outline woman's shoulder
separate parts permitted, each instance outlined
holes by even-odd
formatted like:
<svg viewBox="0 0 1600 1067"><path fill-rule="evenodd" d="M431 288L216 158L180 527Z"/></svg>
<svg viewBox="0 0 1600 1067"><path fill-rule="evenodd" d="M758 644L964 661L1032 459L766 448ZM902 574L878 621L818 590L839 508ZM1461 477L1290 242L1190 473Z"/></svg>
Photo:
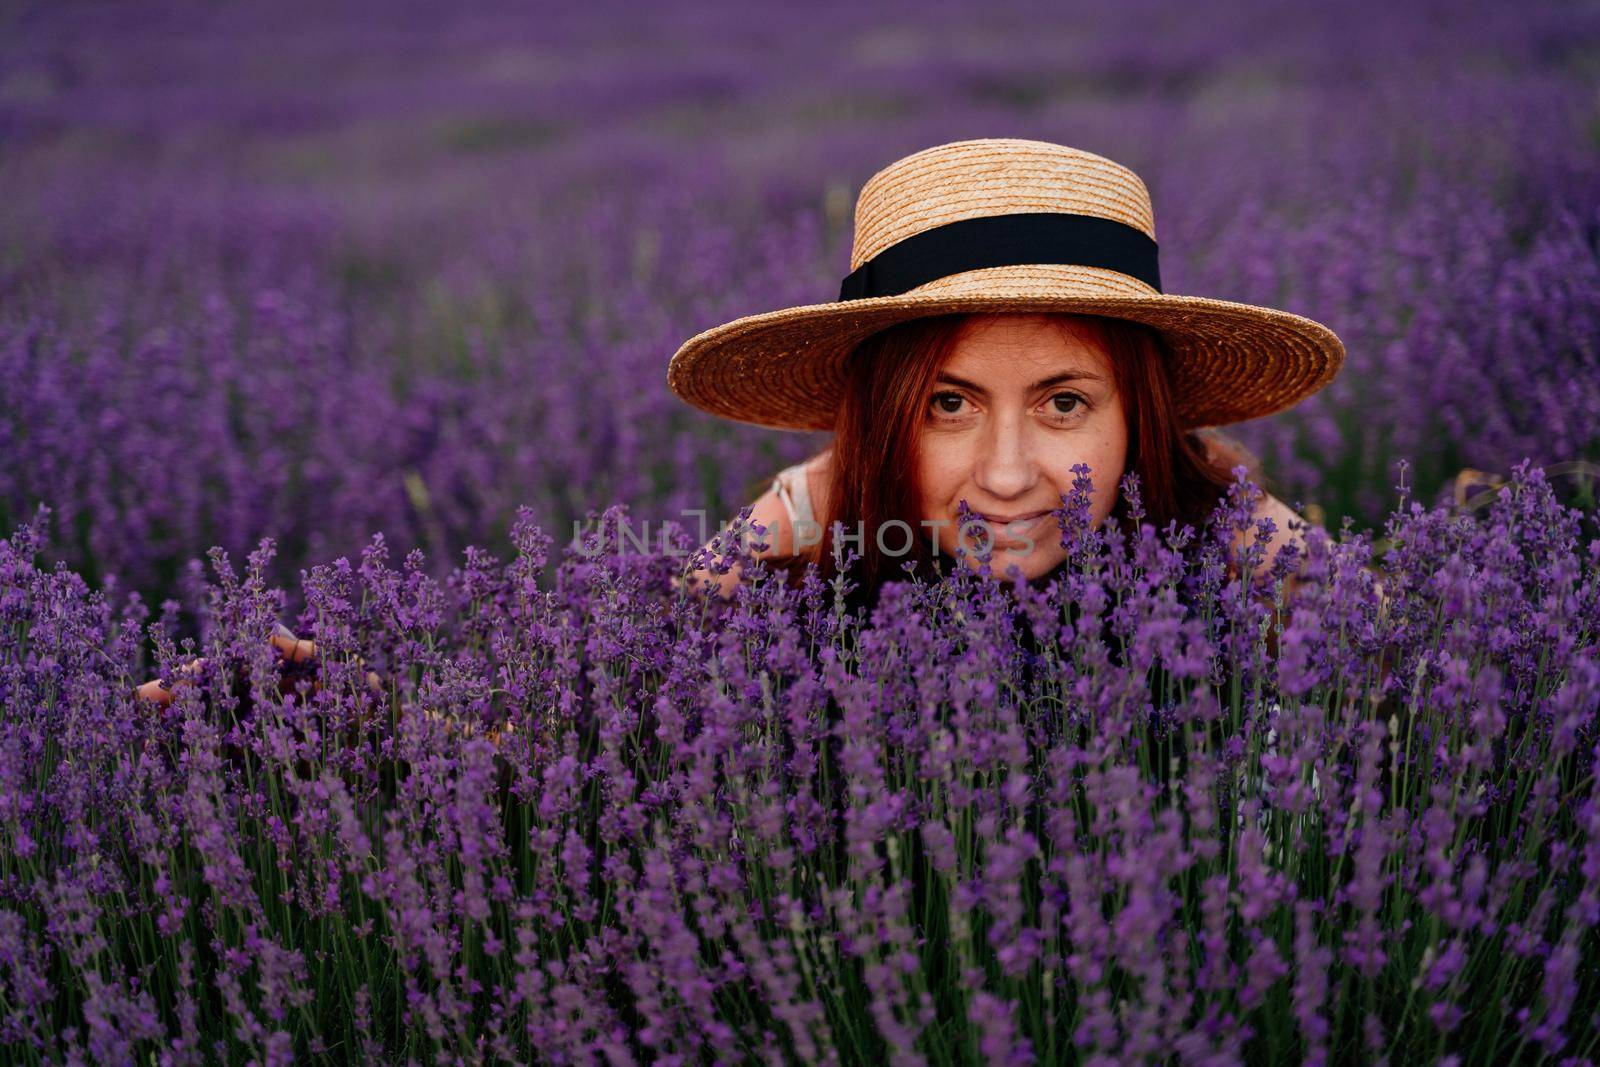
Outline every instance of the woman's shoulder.
<svg viewBox="0 0 1600 1067"><path fill-rule="evenodd" d="M793 552L794 528L776 485L761 494L751 505L750 523L763 528L760 534L751 533L751 555L757 558L770 558L788 555ZM742 569L736 564L725 575L715 576L705 569L696 570L693 575L697 589L714 589L722 597L731 597L741 578Z"/></svg>
<svg viewBox="0 0 1600 1067"><path fill-rule="evenodd" d="M807 493L812 506L813 518L827 513L828 497L833 467L833 451L830 445L800 464L805 473Z"/></svg>
<svg viewBox="0 0 1600 1067"><path fill-rule="evenodd" d="M1285 547L1292 544L1303 557L1305 551L1304 530L1311 525L1304 517L1272 494L1263 492L1252 510L1252 528L1236 532L1233 541L1236 552L1248 546L1255 540L1254 524L1264 518L1271 520L1274 528L1266 547L1266 553L1261 568L1267 569Z"/></svg>

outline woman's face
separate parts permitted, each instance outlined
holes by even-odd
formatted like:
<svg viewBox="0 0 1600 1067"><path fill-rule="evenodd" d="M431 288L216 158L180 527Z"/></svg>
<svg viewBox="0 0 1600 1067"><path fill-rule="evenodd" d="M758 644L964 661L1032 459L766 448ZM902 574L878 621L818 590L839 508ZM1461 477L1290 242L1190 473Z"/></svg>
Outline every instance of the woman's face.
<svg viewBox="0 0 1600 1067"><path fill-rule="evenodd" d="M977 566L973 551L993 537L992 572L1001 577L1014 562L1028 580L1042 575L1066 558L1056 520L1049 514L1072 489L1074 464L1087 463L1093 483L1092 520L1098 527L1114 507L1127 452L1127 427L1106 351L1094 335L1082 341L1042 314L972 315L937 377L928 400L918 464L922 532L938 551L953 556L958 545L966 549L968 563ZM984 517L989 533L969 525L964 537L957 525L960 500Z"/></svg>

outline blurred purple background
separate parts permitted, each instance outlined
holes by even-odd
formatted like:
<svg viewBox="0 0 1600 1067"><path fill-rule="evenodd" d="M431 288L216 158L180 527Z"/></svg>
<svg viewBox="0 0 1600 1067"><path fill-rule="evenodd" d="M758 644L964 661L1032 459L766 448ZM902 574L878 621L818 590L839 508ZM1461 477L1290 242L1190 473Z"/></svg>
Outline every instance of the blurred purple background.
<svg viewBox="0 0 1600 1067"><path fill-rule="evenodd" d="M1329 524L1382 522L1402 457L1425 500L1447 493L1458 470L1600 458L1600 6L1569 4L952 4L466 6L393 4L50 4L0 15L0 517L7 532L45 502L55 513L54 554L98 584L114 578L154 599L182 595L185 568L216 543L240 559L264 535L278 539L280 578L360 548L378 531L398 553L419 546L440 574L472 543L502 552L518 505L528 504L561 544L587 510L622 501L650 520L704 507L720 521L825 438L725 423L687 408L665 389L667 358L691 334L741 314L833 299L847 264L855 192L871 173L912 150L966 137L1029 136L1093 150L1133 167L1152 190L1165 290L1280 306L1333 326L1350 353L1340 379L1291 413L1231 428L1258 450L1283 499L1313 505Z"/></svg>

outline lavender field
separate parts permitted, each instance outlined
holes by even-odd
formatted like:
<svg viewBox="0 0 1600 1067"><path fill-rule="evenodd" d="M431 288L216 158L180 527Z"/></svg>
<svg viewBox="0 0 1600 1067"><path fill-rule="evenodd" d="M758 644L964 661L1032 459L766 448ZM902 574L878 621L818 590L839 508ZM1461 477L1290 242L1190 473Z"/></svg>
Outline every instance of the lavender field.
<svg viewBox="0 0 1600 1067"><path fill-rule="evenodd" d="M1333 325L1350 353L1339 380L1288 416L1234 428L1259 453L1283 500L1319 504L1328 524L1380 525L1401 456L1428 499L1464 467L1505 475L1519 458L1547 464L1600 456L1600 216L1600 14L1566 5L1440 5L1264 13L1242 4L1208 12L1133 2L1066 17L1051 4L775 11L661 7L626 15L601 3L563 14L487 8L444 21L434 7L244 6L61 10L14 20L0 93L0 381L0 525L11 530L42 500L55 508L53 550L91 579L177 597L186 565L215 543L242 555L266 534L278 539L277 576L360 549L374 531L445 566L469 543L504 551L517 505L566 536L589 508L619 501L652 518L700 508L723 520L780 466L814 451L823 439L717 423L666 392L664 363L685 337L739 314L834 298L847 264L853 195L869 174L909 151L965 136L1029 136L1091 149L1133 167L1152 189L1166 290L1278 305Z"/></svg>
<svg viewBox="0 0 1600 1067"><path fill-rule="evenodd" d="M1060 4L582 5L298 4L41 5L0 11L0 1060L23 1063L1094 1063L1595 1063L1600 1046L1600 532L1600 6L1577 4ZM753 581L726 605L683 594L684 555L623 552L621 519L719 524L827 439L713 420L668 393L665 363L684 338L741 314L832 299L847 268L855 191L894 158L950 139L1050 139L1127 163L1151 188L1164 290L1277 306L1331 325L1348 349L1342 375L1292 412L1229 428L1262 459L1265 485L1240 481L1205 530L1078 533L1070 566L1046 589L1010 589L985 574L895 585L857 614L846 583ZM1269 571L1258 547L1231 576L1226 533L1249 532L1250 489L1266 488L1322 525ZM318 644L315 680L286 677L265 639L279 620ZM201 654L209 666L169 706L144 706L131 690Z"/></svg>

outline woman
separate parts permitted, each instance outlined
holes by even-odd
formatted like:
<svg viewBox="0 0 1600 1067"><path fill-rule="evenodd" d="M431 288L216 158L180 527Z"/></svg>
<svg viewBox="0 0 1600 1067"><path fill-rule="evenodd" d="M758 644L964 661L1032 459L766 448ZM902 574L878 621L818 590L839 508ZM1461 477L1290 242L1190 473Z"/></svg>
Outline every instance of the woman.
<svg viewBox="0 0 1600 1067"><path fill-rule="evenodd" d="M829 573L836 521L862 559L857 579L868 598L915 560L920 574L943 569L959 544L973 548L995 535L990 567L1001 576L1014 562L1027 580L1042 581L1064 558L1049 512L1072 487L1074 463L1091 466L1094 522L1128 520L1117 486L1124 471L1138 471L1146 519L1162 529L1171 518L1200 527L1247 453L1207 429L1283 411L1323 388L1343 366L1344 346L1328 327L1285 311L1161 291L1152 207L1144 183L1128 168L1093 153L1039 140L979 139L934 146L897 161L868 179L857 200L851 266L837 301L747 316L695 335L668 364L668 385L683 401L718 416L772 428L834 431L833 442L809 461L783 471L754 506L753 520L768 528L764 555L795 570L808 559ZM1267 493L1254 511L1276 523L1272 552L1296 540L1288 525L1300 517ZM701 570L696 586L729 595L740 578L736 568L719 577ZM315 646L283 633L285 657L312 654ZM171 699L154 680L138 691L148 699ZM980 525L961 524L963 500Z"/></svg>
<svg viewBox="0 0 1600 1067"><path fill-rule="evenodd" d="M1135 173L1099 155L1045 142L986 138L937 146L901 159L867 180L857 202L851 267L838 301L748 316L701 333L684 344L669 364L668 385L686 402L719 416L774 428L834 431L833 442L809 460L784 470L753 506L752 520L766 528L764 556L792 575L806 561L831 574L835 522L861 559L857 576L868 594L914 562L917 574L944 569L957 547L993 543L992 571L1001 576L1014 563L1028 581L1042 581L1065 560L1051 512L1071 488L1075 463L1091 467L1094 523L1110 518L1134 535L1117 485L1126 470L1139 473L1146 522L1202 525L1242 461L1262 484L1254 459L1211 428L1285 410L1324 387L1342 367L1344 349L1336 334L1316 322L1275 309L1161 292L1149 194ZM1276 524L1267 562L1297 537L1289 526L1305 521L1268 492L1254 510ZM741 577L737 566L723 576L697 571L698 584L729 596ZM958 521L963 500L978 524L963 528Z"/></svg>
<svg viewBox="0 0 1600 1067"><path fill-rule="evenodd" d="M918 574L940 569L962 546L976 567L975 547L992 546L990 568L1000 576L1014 563L1028 581L1044 581L1067 557L1052 512L1071 489L1079 462L1091 469L1094 524L1110 518L1131 536L1137 536L1117 486L1124 471L1138 472L1146 521L1161 529L1172 519L1199 527L1233 479L1231 467L1242 462L1260 485L1259 463L1241 445L1211 432L1181 432L1174 420L1159 336L1141 325L1090 315L1006 313L933 316L909 321L874 335L854 352L835 441L811 458L782 471L752 507L752 521L764 527L763 549L752 554L794 577L808 561L831 577L834 521L862 559L856 572L866 588L897 577L910 562ZM1255 505L1254 518L1272 518L1275 528L1263 569L1287 543L1304 547L1296 526L1306 521L1268 492ZM730 597L741 576L737 566L723 576L696 571L697 584ZM962 528L958 508L963 499L978 517ZM884 410L873 397L899 397L900 407ZM851 536L867 527L886 531L882 537ZM1247 534L1239 533L1234 548L1243 548ZM854 509L834 504L858 500Z"/></svg>

